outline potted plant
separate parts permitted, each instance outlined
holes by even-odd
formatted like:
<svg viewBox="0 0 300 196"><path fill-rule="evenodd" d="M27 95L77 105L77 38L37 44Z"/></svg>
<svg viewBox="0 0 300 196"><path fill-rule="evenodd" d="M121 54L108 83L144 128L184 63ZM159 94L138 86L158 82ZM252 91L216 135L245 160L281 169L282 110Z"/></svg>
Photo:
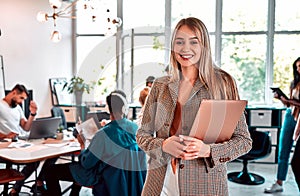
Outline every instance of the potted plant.
<svg viewBox="0 0 300 196"><path fill-rule="evenodd" d="M63 126L59 126L57 130L56 137L56 139L61 140L63 139L63 131L64 127Z"/></svg>
<svg viewBox="0 0 300 196"><path fill-rule="evenodd" d="M85 92L89 94L92 88L89 84L84 81L84 79L78 76L73 76L70 80L70 81L65 83L63 87L63 91L65 89L71 94L73 94L74 93L76 101L76 105L81 105L82 101L82 94Z"/></svg>

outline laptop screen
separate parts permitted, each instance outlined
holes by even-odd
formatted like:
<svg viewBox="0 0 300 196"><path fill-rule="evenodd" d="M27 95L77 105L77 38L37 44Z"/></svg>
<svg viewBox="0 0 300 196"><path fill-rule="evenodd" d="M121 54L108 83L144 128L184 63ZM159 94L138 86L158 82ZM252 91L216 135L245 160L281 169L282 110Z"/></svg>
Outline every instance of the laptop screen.
<svg viewBox="0 0 300 196"><path fill-rule="evenodd" d="M44 118L41 118L35 119L32 123L29 136L28 139L35 139L50 138L55 137L56 133L60 123L61 117L48 117Z"/></svg>

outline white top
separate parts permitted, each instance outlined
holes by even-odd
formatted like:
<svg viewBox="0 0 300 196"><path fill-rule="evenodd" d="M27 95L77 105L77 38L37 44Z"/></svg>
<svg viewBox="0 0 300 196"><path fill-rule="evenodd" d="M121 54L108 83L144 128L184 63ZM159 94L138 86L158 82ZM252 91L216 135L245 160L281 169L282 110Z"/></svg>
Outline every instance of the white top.
<svg viewBox="0 0 300 196"><path fill-rule="evenodd" d="M169 160L166 173L163 186L162 191L160 195L161 196L176 196L174 195L178 196L180 195L179 188L178 175L179 169L179 165L177 162L176 167L176 171L174 175L172 168L171 163Z"/></svg>
<svg viewBox="0 0 300 196"><path fill-rule="evenodd" d="M9 134L10 132L14 132L20 135L22 135L26 134L26 130L25 132L20 125L20 120L25 117L24 113L20 105L18 105L14 108L10 107L7 102L2 99L0 101L0 132L3 134Z"/></svg>

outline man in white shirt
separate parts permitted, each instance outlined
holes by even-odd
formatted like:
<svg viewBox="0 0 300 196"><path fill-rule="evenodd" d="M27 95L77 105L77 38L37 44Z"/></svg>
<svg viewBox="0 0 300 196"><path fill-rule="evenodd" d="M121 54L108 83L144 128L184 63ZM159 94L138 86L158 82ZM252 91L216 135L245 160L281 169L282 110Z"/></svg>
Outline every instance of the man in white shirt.
<svg viewBox="0 0 300 196"><path fill-rule="evenodd" d="M34 120L37 110L37 106L34 101L30 101L30 107L29 105L30 114L27 120L22 109L20 105L25 100L26 100L29 95L28 91L24 85L18 84L0 101L0 138L11 138L17 135L22 135L26 134L26 131L29 131L33 120Z"/></svg>
<svg viewBox="0 0 300 196"><path fill-rule="evenodd" d="M21 135L25 135L30 130L32 122L37 114L37 106L35 102L31 100L29 106L30 114L28 118L25 117L23 110L20 105L29 97L29 93L25 86L21 84L16 84L14 88L2 99L0 101L0 138L12 138ZM21 171L27 179L39 165L39 162L35 162L31 163L25 165ZM17 195L24 183L24 179L16 182L11 191L9 195ZM52 164L57 160L47 160L47 164Z"/></svg>

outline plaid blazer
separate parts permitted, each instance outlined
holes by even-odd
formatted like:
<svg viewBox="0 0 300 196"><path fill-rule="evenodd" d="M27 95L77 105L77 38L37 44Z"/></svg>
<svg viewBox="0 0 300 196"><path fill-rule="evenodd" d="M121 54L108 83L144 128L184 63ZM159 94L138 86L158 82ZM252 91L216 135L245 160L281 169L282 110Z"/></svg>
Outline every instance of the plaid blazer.
<svg viewBox="0 0 300 196"><path fill-rule="evenodd" d="M151 195L156 196L160 195L163 185L168 161L171 159L171 155L167 154L162 151L162 144L165 139L169 137L170 126L173 120L176 103L178 96L179 81L170 81L170 76L167 76L156 79L152 86L150 93L147 98L141 124L138 130L137 139L138 145L150 156L146 180L142 194L147 196ZM211 158L200 158L189 161L181 160L185 167L179 170L179 188L181 196L188 195L223 195L228 195L227 174L227 170L226 163L233 160L246 153L251 149L252 142L245 119L244 114L239 121L232 137L229 141L210 145L211 149ZM182 134L188 135L191 128L202 99L209 99L209 94L207 90L198 78L193 88L188 100L182 109Z"/></svg>

